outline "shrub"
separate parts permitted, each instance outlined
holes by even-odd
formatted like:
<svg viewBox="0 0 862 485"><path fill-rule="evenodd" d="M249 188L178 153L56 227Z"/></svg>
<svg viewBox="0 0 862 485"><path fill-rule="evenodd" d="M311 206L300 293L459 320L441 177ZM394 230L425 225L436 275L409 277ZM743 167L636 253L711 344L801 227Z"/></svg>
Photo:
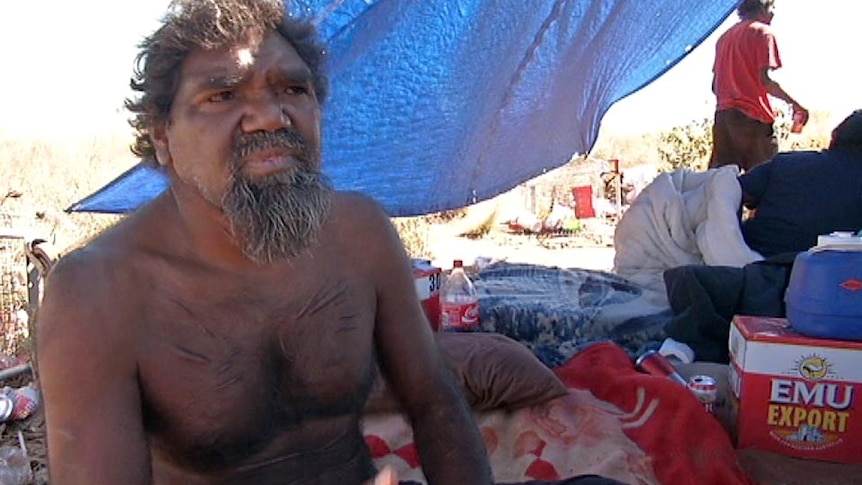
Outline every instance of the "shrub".
<svg viewBox="0 0 862 485"><path fill-rule="evenodd" d="M707 168L712 148L712 121L706 117L702 119L693 121L686 125L674 127L668 131L660 132L658 150L661 162L659 170L669 172L684 168L696 170L703 170Z"/></svg>

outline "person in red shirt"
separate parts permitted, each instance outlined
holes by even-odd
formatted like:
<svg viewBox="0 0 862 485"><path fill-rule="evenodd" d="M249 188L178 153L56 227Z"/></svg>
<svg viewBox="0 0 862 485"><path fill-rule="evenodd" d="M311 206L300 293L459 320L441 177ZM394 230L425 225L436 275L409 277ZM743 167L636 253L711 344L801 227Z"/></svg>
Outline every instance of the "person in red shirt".
<svg viewBox="0 0 862 485"><path fill-rule="evenodd" d="M717 42L712 89L717 99L713 137L713 147L709 169L736 163L744 172L771 159L778 152L778 143L773 127L775 116L768 95L781 99L792 106L794 117L800 117L803 124L808 118L808 112L774 80L770 76L770 71L781 67L781 61L775 37L770 26L774 13L774 0L742 0L736 10L741 20L721 36Z"/></svg>

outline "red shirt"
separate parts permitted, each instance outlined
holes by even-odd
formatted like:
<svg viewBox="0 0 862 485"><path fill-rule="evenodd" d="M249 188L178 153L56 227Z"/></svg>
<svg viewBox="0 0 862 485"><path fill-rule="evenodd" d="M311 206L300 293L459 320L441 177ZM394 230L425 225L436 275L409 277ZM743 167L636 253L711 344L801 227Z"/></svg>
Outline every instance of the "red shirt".
<svg viewBox="0 0 862 485"><path fill-rule="evenodd" d="M715 89L717 100L717 111L735 108L752 118L771 124L775 119L775 113L768 98L766 88L761 81L761 73L764 68L776 69L782 66L775 38L768 24L754 20L748 20L737 23L720 37L716 46L716 56L713 70L715 77Z"/></svg>

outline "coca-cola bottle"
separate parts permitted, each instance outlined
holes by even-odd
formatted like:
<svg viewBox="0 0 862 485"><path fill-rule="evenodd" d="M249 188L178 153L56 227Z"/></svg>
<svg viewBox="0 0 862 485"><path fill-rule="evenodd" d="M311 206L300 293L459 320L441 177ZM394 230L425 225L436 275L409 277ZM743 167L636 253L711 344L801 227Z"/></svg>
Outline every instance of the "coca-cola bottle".
<svg viewBox="0 0 862 485"><path fill-rule="evenodd" d="M445 331L461 331L478 329L480 323L479 314L479 304L476 289L464 270L462 260L454 260L453 268L441 287L440 299L441 311L441 328Z"/></svg>

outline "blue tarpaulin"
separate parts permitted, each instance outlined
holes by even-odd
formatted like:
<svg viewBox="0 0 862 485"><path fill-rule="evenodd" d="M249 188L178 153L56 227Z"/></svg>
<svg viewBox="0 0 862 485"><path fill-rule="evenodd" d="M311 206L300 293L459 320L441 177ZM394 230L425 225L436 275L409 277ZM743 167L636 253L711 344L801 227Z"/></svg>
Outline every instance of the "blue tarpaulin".
<svg viewBox="0 0 862 485"><path fill-rule="evenodd" d="M568 162L575 153L587 154L595 142L602 116L613 103L643 87L672 67L714 30L732 12L737 0L698 2L683 0L306 0L289 2L290 15L313 19L327 47L331 97L323 108L324 169L338 189L362 191L380 201L391 216L419 215L460 207L498 195L525 181ZM159 171L139 164L68 210L119 213L130 212L160 194L169 185L166 176Z"/></svg>

